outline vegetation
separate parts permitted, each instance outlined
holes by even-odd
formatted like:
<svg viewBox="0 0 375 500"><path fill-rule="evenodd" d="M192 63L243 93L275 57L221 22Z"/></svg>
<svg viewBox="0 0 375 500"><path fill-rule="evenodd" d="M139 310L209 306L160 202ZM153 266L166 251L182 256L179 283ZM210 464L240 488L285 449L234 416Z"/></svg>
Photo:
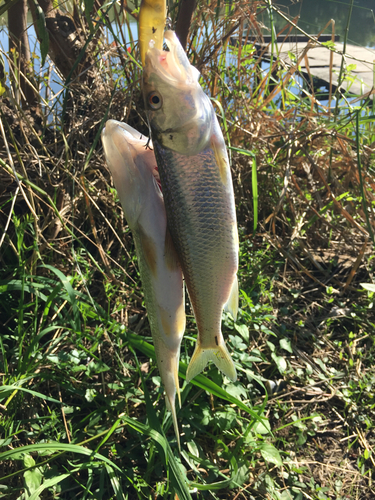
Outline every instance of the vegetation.
<svg viewBox="0 0 375 500"><path fill-rule="evenodd" d="M193 15L187 47L191 60L202 72L202 84L214 101L231 152L240 236L240 313L236 324L229 315L224 316L223 329L239 374L239 382L231 383L212 366L182 389L182 408L178 414L183 452L179 456L154 357L132 239L103 157L99 134L107 118L123 120L147 135L141 94L137 47L131 23L138 10L119 10L115 3L102 4L85 1L82 8L74 1L72 17L62 9L57 21L43 22L41 3L33 2L42 21L37 29L43 46L40 55L33 53L27 75L21 75L17 50L2 54L8 75L2 79L0 173L0 378L0 497L12 499L203 499L373 499L375 404L374 236L375 228L375 106L368 96L348 97L337 92L319 96L295 66L283 68L274 56L268 65L262 64L246 26L259 42L266 29L256 20L267 15L272 34L277 10L270 1L224 3L199 1ZM52 56L46 37L63 15L79 22L79 57L67 73ZM187 308L188 323L181 354L180 375L183 379L197 334L192 314ZM22 94L26 76L38 101L30 106ZM178 2L169 5L172 25L178 16ZM243 45L230 44L231 35L244 35ZM340 79L351 78L350 69L343 67ZM58 88L58 78L67 85Z"/></svg>

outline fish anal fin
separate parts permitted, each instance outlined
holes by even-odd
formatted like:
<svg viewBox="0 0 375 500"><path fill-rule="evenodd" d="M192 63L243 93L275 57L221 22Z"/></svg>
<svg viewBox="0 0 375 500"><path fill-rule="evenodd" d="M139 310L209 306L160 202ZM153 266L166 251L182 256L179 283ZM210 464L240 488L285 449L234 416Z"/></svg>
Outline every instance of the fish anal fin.
<svg viewBox="0 0 375 500"><path fill-rule="evenodd" d="M234 319L234 321L236 321L238 312L239 292L238 285L238 280L237 275L236 275L234 280L232 286L228 301L227 302L224 307L224 310L230 313Z"/></svg>
<svg viewBox="0 0 375 500"><path fill-rule="evenodd" d="M223 372L226 376L234 382L237 378L236 370L232 359L224 343L219 341L219 345L208 348L203 348L197 343L195 350L187 370L186 377L186 383L190 382L195 376L202 372L209 361L213 362L219 370Z"/></svg>

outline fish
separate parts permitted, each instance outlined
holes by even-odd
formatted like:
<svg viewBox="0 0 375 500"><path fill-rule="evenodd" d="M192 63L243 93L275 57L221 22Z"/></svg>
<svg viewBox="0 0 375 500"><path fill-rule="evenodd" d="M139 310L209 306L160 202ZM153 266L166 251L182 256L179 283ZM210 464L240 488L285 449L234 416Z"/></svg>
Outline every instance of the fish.
<svg viewBox="0 0 375 500"><path fill-rule="evenodd" d="M180 347L186 324L184 291L182 271L171 239L169 235L163 197L158 182L157 167L151 141L127 124L113 120L107 120L101 136L106 160L112 175L117 192L123 208L125 217L133 235L145 301L159 371L166 395L167 406L170 410L179 449L180 443L175 404L176 394L181 405L178 374Z"/></svg>
<svg viewBox="0 0 375 500"><path fill-rule="evenodd" d="M222 311L226 308L236 320L238 308L238 282L237 278L239 245L234 196L229 160L224 139L211 101L199 84L200 73L190 63L175 33L169 30L164 33L164 40L169 50L159 50L150 39L143 68L142 88L164 199L168 226L182 269L188 293L196 321L198 332L197 343L186 374L187 382L191 381L211 361L233 382L237 377L234 363L226 346L221 329Z"/></svg>

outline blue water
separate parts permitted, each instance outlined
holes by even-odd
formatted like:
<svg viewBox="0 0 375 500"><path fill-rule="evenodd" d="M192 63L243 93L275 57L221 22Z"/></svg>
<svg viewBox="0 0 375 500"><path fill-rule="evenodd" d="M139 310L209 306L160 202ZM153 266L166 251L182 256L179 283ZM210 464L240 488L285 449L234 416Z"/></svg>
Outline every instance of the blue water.
<svg viewBox="0 0 375 500"><path fill-rule="evenodd" d="M31 52L35 53L34 62L35 74L39 76L39 92L48 104L45 107L45 112L52 115L61 109L64 89L63 82L54 70L54 66L48 57L46 62L42 68L40 66L40 57L39 46L33 25L29 24L28 31ZM313 19L314 24L304 25L303 24L307 22L303 13L309 12L307 3L302 0L299 4L299 11L301 14L301 20L300 22L306 30L316 28L315 32L325 19ZM6 28L0 27L0 46L3 52L3 57L9 81L9 67L8 62L5 56L8 50L8 36ZM369 14L369 9L362 9L358 11L365 16L368 23L374 23L374 35L366 33L363 42L371 45L375 39L375 22ZM297 95L301 95L303 83L302 78L295 74L294 80L288 86L289 91ZM137 40L137 25L135 21L130 23L131 36L133 40ZM114 37L110 30L104 28L107 41L112 44ZM130 44L130 38L127 27L124 23L123 30L126 43ZM269 69L269 64L263 61L261 67L262 72L265 76ZM285 8L296 9L296 6L290 6L290 0L285 0L277 4L283 3ZM117 36L120 44L122 39L117 32L117 24L113 23L112 28ZM357 41L361 39L361 34L355 31L353 36L353 30L349 32ZM337 2L333 1L323 0L333 8L337 8ZM276 105L280 105L280 95L273 100ZM325 100L321 103L327 107L329 101ZM342 22L337 24L342 26L344 22L345 16L342 16ZM358 26L357 20L354 21L353 26ZM331 106L335 107L335 101L332 101ZM234 57L233 64L236 64L236 57ZM226 60L230 65L230 57ZM288 14L297 14L294 11ZM328 14L334 14L330 10ZM320 4L320 0L316 0Z"/></svg>
<svg viewBox="0 0 375 500"><path fill-rule="evenodd" d="M335 19L335 34L340 35L340 41L343 41L347 26L348 24L348 44L357 45L364 47L375 47L375 4L374 0L354 0L352 11L350 17L350 0L278 0L272 3L284 14L290 19L294 19L299 18L297 24L306 32L312 34L317 34L329 23L331 19ZM285 25L285 19L275 14L274 19L276 26L276 32L280 31ZM323 33L332 33L332 25L329 24ZM268 15L266 12L262 21L268 26ZM297 33L294 29L293 33Z"/></svg>
<svg viewBox="0 0 375 500"><path fill-rule="evenodd" d="M63 81L55 71L53 62L47 57L45 64L41 68L40 52L39 43L36 36L34 27L31 23L27 29L31 53L35 55L33 56L35 74L39 82L39 93L48 104L44 107L48 120L48 113L52 115L62 108L62 103L64 87ZM9 70L9 65L7 57L8 49L8 31L3 25L0 29L0 46L7 75L7 81L8 87L11 77ZM130 29L133 40L137 40L138 37L136 21L130 24ZM105 35L109 44L114 41L114 37L110 30L105 27ZM130 43L130 37L126 26L124 24L123 31L126 43ZM112 23L112 28L116 36L117 27L116 23ZM118 37L118 43L123 39Z"/></svg>

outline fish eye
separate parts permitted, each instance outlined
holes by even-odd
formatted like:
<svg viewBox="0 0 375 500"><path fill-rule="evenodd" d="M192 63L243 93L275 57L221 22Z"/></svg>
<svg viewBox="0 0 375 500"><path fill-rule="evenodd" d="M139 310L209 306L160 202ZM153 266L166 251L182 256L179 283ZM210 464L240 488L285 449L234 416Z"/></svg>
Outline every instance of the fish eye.
<svg viewBox="0 0 375 500"><path fill-rule="evenodd" d="M148 101L149 107L153 110L157 110L161 108L162 104L162 98L159 92L153 91L148 96Z"/></svg>

